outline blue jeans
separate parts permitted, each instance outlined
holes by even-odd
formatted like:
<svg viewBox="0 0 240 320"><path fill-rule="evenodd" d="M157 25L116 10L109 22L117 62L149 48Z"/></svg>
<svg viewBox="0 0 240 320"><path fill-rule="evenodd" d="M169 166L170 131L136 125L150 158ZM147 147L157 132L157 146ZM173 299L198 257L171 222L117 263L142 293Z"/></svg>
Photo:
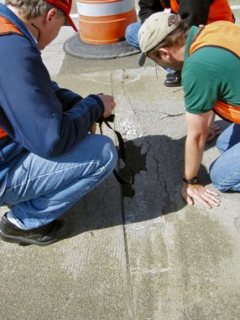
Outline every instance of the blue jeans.
<svg viewBox="0 0 240 320"><path fill-rule="evenodd" d="M219 137L216 144L221 153L221 155L211 164L210 169L210 175L213 185L218 189L223 192L228 190L235 191L240 191L240 163L239 159L240 155L240 125L236 124L232 124L225 130L223 132Z"/></svg>
<svg viewBox="0 0 240 320"><path fill-rule="evenodd" d="M44 159L34 154L30 153L23 157L13 169L9 173L6 181L7 185L4 193L1 198L1 205L9 205L11 209L7 217L22 229L31 229L39 227L49 223L60 216L80 200L83 196L94 188L108 176L112 172L116 165L117 155L116 149L111 139L101 135L89 134L87 137L71 150L63 155L49 160Z"/></svg>
<svg viewBox="0 0 240 320"><path fill-rule="evenodd" d="M141 22L139 21L128 25L125 32L125 38L128 43L135 48L140 50L138 38L138 32L141 26Z"/></svg>

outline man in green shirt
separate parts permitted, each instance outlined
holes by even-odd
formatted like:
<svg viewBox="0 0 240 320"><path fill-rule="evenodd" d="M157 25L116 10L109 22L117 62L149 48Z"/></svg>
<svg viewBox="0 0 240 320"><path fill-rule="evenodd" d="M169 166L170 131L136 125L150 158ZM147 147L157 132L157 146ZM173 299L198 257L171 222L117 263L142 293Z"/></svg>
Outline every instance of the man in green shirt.
<svg viewBox="0 0 240 320"><path fill-rule="evenodd" d="M214 111L234 123L218 137L217 145L222 153L213 163L210 167L210 174L213 185L221 191L233 190L240 191L240 164L238 160L240 155L240 58L240 51L236 44L240 38L240 27L229 22L216 22L204 27L189 27L182 22L178 16L170 13L162 12L153 15L145 21L139 32L139 43L143 53L140 59L142 64L147 56L163 67L170 67L176 70L182 70L182 82L186 109L187 135L185 146L185 164L182 191L182 195L188 204L194 204L194 201L199 201L209 208L220 205L218 193L210 190L199 184L197 176L200 166L207 137L212 127Z"/></svg>

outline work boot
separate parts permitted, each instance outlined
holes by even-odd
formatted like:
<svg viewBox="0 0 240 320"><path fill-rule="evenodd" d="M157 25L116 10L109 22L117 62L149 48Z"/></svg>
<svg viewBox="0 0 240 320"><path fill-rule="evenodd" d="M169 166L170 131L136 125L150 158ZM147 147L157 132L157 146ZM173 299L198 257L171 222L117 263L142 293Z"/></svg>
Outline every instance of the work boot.
<svg viewBox="0 0 240 320"><path fill-rule="evenodd" d="M168 73L166 77L166 80L164 81L164 85L168 87L176 87L181 86L181 71L177 71L173 73Z"/></svg>
<svg viewBox="0 0 240 320"><path fill-rule="evenodd" d="M66 225L63 220L55 220L48 224L34 229L28 230L24 230L19 228L10 222L7 218L6 213L2 218L0 224L0 238L4 241L8 242L17 243L20 245L28 245L33 244L41 246L48 245L61 239L62 239L64 234L66 234Z"/></svg>

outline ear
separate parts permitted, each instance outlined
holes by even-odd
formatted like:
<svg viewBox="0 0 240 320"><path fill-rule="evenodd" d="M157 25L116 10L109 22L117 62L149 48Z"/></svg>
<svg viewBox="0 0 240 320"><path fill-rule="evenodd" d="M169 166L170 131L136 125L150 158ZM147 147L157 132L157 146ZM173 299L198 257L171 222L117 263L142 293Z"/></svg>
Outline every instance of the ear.
<svg viewBox="0 0 240 320"><path fill-rule="evenodd" d="M169 48L160 48L159 50L159 54L162 60L163 57L164 58L169 58L170 54Z"/></svg>
<svg viewBox="0 0 240 320"><path fill-rule="evenodd" d="M50 23L56 18L58 13L57 10L58 9L52 8L47 12L45 19L46 23Z"/></svg>

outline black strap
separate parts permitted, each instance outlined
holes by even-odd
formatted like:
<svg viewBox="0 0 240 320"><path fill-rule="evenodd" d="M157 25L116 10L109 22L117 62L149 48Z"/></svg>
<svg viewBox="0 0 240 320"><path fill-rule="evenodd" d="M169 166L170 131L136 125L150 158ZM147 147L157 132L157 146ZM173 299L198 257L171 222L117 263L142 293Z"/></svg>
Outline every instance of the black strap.
<svg viewBox="0 0 240 320"><path fill-rule="evenodd" d="M103 132L102 127L103 123L114 132L116 136L118 141L119 151L119 157L121 158L125 165L125 169L126 167L130 172L129 177L130 175L130 181L128 181L120 175L120 173L115 169L114 168L113 173L117 181L121 184L128 184L132 185L134 182L134 175L132 171L128 165L127 164L126 155L125 144L121 134L120 133L120 132L112 128L112 126L108 123L110 122L114 123L115 115L113 114L106 118L101 117L98 121L99 125L100 133L103 134Z"/></svg>

